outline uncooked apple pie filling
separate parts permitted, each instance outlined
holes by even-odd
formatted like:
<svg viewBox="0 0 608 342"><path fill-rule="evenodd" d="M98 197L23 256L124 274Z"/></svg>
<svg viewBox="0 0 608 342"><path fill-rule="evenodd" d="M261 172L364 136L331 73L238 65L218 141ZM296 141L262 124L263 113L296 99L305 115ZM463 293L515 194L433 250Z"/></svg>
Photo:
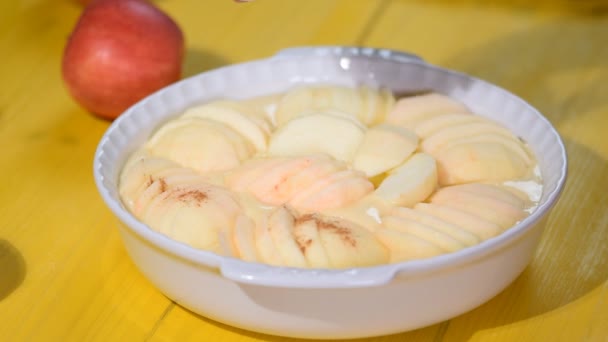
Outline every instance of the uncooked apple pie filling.
<svg viewBox="0 0 608 342"><path fill-rule="evenodd" d="M339 268L376 265L430 257L463 249L500 234L527 216L538 202L542 188L535 157L524 142L503 126L473 113L463 104L443 95L432 93L395 99L390 92L367 87L313 86L293 89L283 94L238 101L221 100L193 107L160 127L126 163L120 177L120 194L125 206L152 229L191 246L250 261L283 266L319 268Z"/></svg>

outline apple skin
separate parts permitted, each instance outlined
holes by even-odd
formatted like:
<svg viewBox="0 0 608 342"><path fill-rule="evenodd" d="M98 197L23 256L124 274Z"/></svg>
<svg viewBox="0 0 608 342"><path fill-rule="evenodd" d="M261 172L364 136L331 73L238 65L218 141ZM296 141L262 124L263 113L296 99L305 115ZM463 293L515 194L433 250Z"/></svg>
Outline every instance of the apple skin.
<svg viewBox="0 0 608 342"><path fill-rule="evenodd" d="M149 94L180 79L184 50L184 38L181 29L169 16L146 0L95 0L85 8L66 45L62 62L62 76L70 93L84 108L105 119L114 119L129 107Z"/></svg>

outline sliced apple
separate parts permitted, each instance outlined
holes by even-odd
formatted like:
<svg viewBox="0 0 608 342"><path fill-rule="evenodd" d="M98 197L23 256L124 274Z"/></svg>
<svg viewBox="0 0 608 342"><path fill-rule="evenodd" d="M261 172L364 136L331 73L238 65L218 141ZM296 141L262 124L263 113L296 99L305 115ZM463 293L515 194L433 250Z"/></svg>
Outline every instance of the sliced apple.
<svg viewBox="0 0 608 342"><path fill-rule="evenodd" d="M260 121L261 114L257 116L257 120L255 120L253 114L247 114L247 107L239 108L239 104L226 101L217 101L190 108L184 113L182 117L197 117L216 121L225 124L233 129L244 137L255 147L257 151L263 151L267 148L268 132L263 127ZM253 112L253 109L248 110Z"/></svg>
<svg viewBox="0 0 608 342"><path fill-rule="evenodd" d="M332 184L326 188L299 201L290 201L294 206L305 213L328 210L342 207L355 202L374 190L373 186L368 180L363 177L349 177L340 180Z"/></svg>
<svg viewBox="0 0 608 342"><path fill-rule="evenodd" d="M403 216L387 216L382 218L384 226L388 229L404 232L410 234L435 245L445 252L453 252L466 247L463 243L433 227L418 222Z"/></svg>
<svg viewBox="0 0 608 342"><path fill-rule="evenodd" d="M159 231L178 241L188 244L196 248L208 250L225 255L226 251L221 245L218 239L221 232L234 225L239 205L235 202L228 204L224 202L231 197L226 191L213 186L201 184L187 188L181 187L172 187L168 185L168 189L154 198L140 216L142 221ZM224 197L218 202L219 197Z"/></svg>
<svg viewBox="0 0 608 342"><path fill-rule="evenodd" d="M485 196L480 196L473 193L462 191L445 191L439 190L430 198L430 202L441 204L464 211L482 218L486 220L497 224L506 229L510 227L518 221L524 218L526 214L522 209L503 201L493 198Z"/></svg>
<svg viewBox="0 0 608 342"><path fill-rule="evenodd" d="M297 197L303 193L314 194L310 190L320 191L322 186L331 184L323 180L333 179L335 178L326 178L347 168L345 164L325 155L311 155L310 156L283 158L273 158L249 162L227 175L226 182L230 188L236 191L252 193L256 198L265 203L277 206L290 202L292 198ZM353 171L348 171L347 175L355 175L367 182L363 175ZM354 187L351 192L358 191L359 187ZM319 180L325 182L318 184Z"/></svg>
<svg viewBox="0 0 608 342"><path fill-rule="evenodd" d="M429 242L419 238L411 234L405 232L387 229L378 229L375 234L378 239L388 248L390 255L390 262L392 263L417 259L423 259L439 255L444 253L444 251L435 245Z"/></svg>
<svg viewBox="0 0 608 342"><path fill-rule="evenodd" d="M331 266L329 259L322 242L316 222L313 220L308 219L308 216L304 216L297 219L294 226L294 234L295 240L303 254L306 257L307 263L311 268L330 268Z"/></svg>
<svg viewBox="0 0 608 342"><path fill-rule="evenodd" d="M416 149L418 145L418 138L414 133L404 128L398 126L386 124L381 124L372 127L366 131L364 137L355 154L352 164L354 168L363 171L367 177L373 177L393 168L399 165L409 157Z"/></svg>
<svg viewBox="0 0 608 342"><path fill-rule="evenodd" d="M452 193L465 192L473 194L480 197L485 197L501 201L523 210L531 204L526 194L521 193L519 194L506 187L501 185L477 183L468 183L466 184L456 185L442 188L439 192L446 193Z"/></svg>
<svg viewBox="0 0 608 342"><path fill-rule="evenodd" d="M351 222L339 218L323 216L316 214L310 214L299 217L299 221L314 221L318 230L318 233L331 266L334 268L359 267L376 265L386 263L389 257L387 249L378 241L374 235L365 229Z"/></svg>
<svg viewBox="0 0 608 342"><path fill-rule="evenodd" d="M493 237L501 233L504 230L497 224L470 213L447 206L435 203L419 203L414 206L414 209L433 215L453 224L457 225L470 232L483 240Z"/></svg>
<svg viewBox="0 0 608 342"><path fill-rule="evenodd" d="M262 122L266 122L265 128L269 133L276 125L276 112L278 104L283 96L283 94L269 94L271 95L260 96L247 99L241 100L241 103L245 106L250 107L254 109L256 113L263 113Z"/></svg>
<svg viewBox="0 0 608 342"><path fill-rule="evenodd" d="M396 100L393 94L390 90L386 88L381 88L379 93L381 100L381 105L378 110L378 117L374 123L384 122L387 116L392 110L395 106Z"/></svg>
<svg viewBox="0 0 608 342"><path fill-rule="evenodd" d="M489 133L487 134L482 134L474 136L459 138L449 142L442 146L442 149L447 149L453 146L465 144L478 143L495 143L500 144L513 155L519 157L526 165L531 166L535 163L530 153L527 149L525 145L520 142L516 137L508 137L497 134Z"/></svg>
<svg viewBox="0 0 608 342"><path fill-rule="evenodd" d="M419 122L440 115L454 113L470 113L470 110L463 104L447 96L436 93L429 93L421 95L405 97L398 100L392 109L388 114L386 118L386 122L408 128L412 128Z"/></svg>
<svg viewBox="0 0 608 342"><path fill-rule="evenodd" d="M310 212L338 208L354 202L373 191L373 184L367 180L363 174L354 170L345 170L332 173L325 177L318 180L296 194L289 202L293 207L304 212Z"/></svg>
<svg viewBox="0 0 608 342"><path fill-rule="evenodd" d="M141 213L155 197L168 190L169 186L180 186L178 185L194 186L205 183L200 175L196 174L193 170L185 168L171 168L169 169L165 169L160 172L150 173L148 182L144 185L146 188L135 196L133 201L133 205L131 209L134 214Z"/></svg>
<svg viewBox="0 0 608 342"><path fill-rule="evenodd" d="M238 257L246 261L255 262L259 261L255 244L255 238L254 234L255 226L254 222L250 218L243 214L239 214L236 219L233 231L232 239L238 253Z"/></svg>
<svg viewBox="0 0 608 342"><path fill-rule="evenodd" d="M302 87L291 90L284 95L278 105L276 113L277 124L281 126L301 115L303 111L334 109L356 117L361 109L361 99L358 95L356 89L343 86L315 86L313 87Z"/></svg>
<svg viewBox="0 0 608 342"><path fill-rule="evenodd" d="M167 200L166 193L161 195L160 194L152 197L145 207L142 207L139 212L132 212L135 216L154 230L171 237L174 226L170 224L174 217L176 212L174 211L169 214L172 202Z"/></svg>
<svg viewBox="0 0 608 342"><path fill-rule="evenodd" d="M289 174L285 173L282 177L270 182L270 186L265 186L261 191L258 197L263 200L266 199L266 203L285 203L289 201L300 192L304 191L313 185L317 180L322 179L331 174L346 168L343 164L323 155L316 156L304 157L305 159L311 161L309 165L305 166L297 171ZM262 176L259 181L265 181ZM271 175L272 171L267 174Z"/></svg>
<svg viewBox="0 0 608 342"><path fill-rule="evenodd" d="M333 86L320 86L304 87L293 89L283 96L278 105L276 113L277 125L282 125L296 117L301 116L303 112L312 110L315 111L332 109L340 111L360 120L363 124L368 125L376 124L382 122L387 113L392 107L395 101L391 92L385 89L377 90L364 85L359 87Z"/></svg>
<svg viewBox="0 0 608 342"><path fill-rule="evenodd" d="M243 164L234 169L227 172L225 176L225 181L228 187L237 192L243 192L247 190L251 183L257 180L262 176L267 174L277 166L288 160L288 158L257 158L245 161Z"/></svg>
<svg viewBox="0 0 608 342"><path fill-rule="evenodd" d="M527 175L530 170L530 166L518 156L504 146L503 144L490 142L486 143L475 143L456 145L443 150L435 155L437 163L439 185L450 185L473 182L498 181L521 178Z"/></svg>
<svg viewBox="0 0 608 342"><path fill-rule="evenodd" d="M391 171L374 192L379 197L394 205L408 207L424 200L434 191L437 185L437 170L435 161L430 155L423 153L417 153L413 155L401 165Z"/></svg>
<svg viewBox="0 0 608 342"><path fill-rule="evenodd" d="M235 258L239 258L240 253L237 247L234 242L233 238L234 232L234 226L229 226L219 230L217 238L220 251L218 254Z"/></svg>
<svg viewBox="0 0 608 342"><path fill-rule="evenodd" d="M362 86L358 88L362 103L360 112L357 115L360 121L369 126L381 123L392 108L394 104L395 100L392 92L386 89L382 88L378 90L367 86Z"/></svg>
<svg viewBox="0 0 608 342"><path fill-rule="evenodd" d="M169 159L187 167L203 172L227 170L239 165L241 160L247 158L254 152L253 148L244 138L229 127L218 122L197 118L186 118L173 121L165 125L147 142L146 146L153 155Z"/></svg>
<svg viewBox="0 0 608 342"><path fill-rule="evenodd" d="M257 254L262 262L276 266L283 266L285 263L270 233L268 215L261 215L255 222L254 236L257 249Z"/></svg>
<svg viewBox="0 0 608 342"><path fill-rule="evenodd" d="M393 210L394 206L381 199L372 192L351 204L332 209L327 209L323 210L323 214L344 219L352 222L373 232L382 227L382 222L381 217L388 214Z"/></svg>
<svg viewBox="0 0 608 342"><path fill-rule="evenodd" d="M305 116L309 115L322 114L336 117L347 120L351 122L362 130L366 130L368 127L355 116L346 112L335 109L329 108L330 109L314 110L310 110L302 111L299 116Z"/></svg>
<svg viewBox="0 0 608 342"><path fill-rule="evenodd" d="M402 207L398 207L393 210L391 214L394 216L404 218L421 223L449 236L458 241L465 246L472 246L478 244L480 241L479 237L451 222L446 221L436 216L415 209Z"/></svg>
<svg viewBox="0 0 608 342"><path fill-rule="evenodd" d="M358 114L359 120L370 126L381 122L385 113L382 112L384 108L383 108L382 98L377 91L366 86L361 86L363 87L359 87L359 96L361 99L361 108Z"/></svg>
<svg viewBox="0 0 608 342"><path fill-rule="evenodd" d="M313 162L313 158L301 157L289 158L283 162L278 164L264 174L260 175L258 179L254 180L248 185L247 190L254 194L262 202L274 205L281 205L287 202L294 194L298 190L288 186L282 187L289 179L303 170L310 167Z"/></svg>
<svg viewBox="0 0 608 342"><path fill-rule="evenodd" d="M359 127L350 120L333 115L328 115L321 113L294 118L276 131L271 138L268 150L268 155L279 156L294 156L321 153L325 153L338 160L347 161L351 161L357 149L363 138L365 131Z"/></svg>
<svg viewBox="0 0 608 342"><path fill-rule="evenodd" d="M175 163L163 158L150 157L147 153L136 153L126 162L121 172L119 180L119 193L125 205L132 211L136 199L147 189L151 186L154 180L153 175L160 170L179 168L181 167Z"/></svg>
<svg viewBox="0 0 608 342"><path fill-rule="evenodd" d="M448 127L456 125L473 123L484 122L488 119L469 113L453 113L451 114L446 114L430 118L427 120L421 121L416 125L414 129L416 133L420 138L425 139L439 131Z"/></svg>
<svg viewBox="0 0 608 342"><path fill-rule="evenodd" d="M422 141L420 147L422 151L432 154L436 153L444 146L458 139L467 138L478 135L487 134L501 135L507 138L513 139L517 139L509 130L494 123L489 121L483 122L466 123L449 126L437 131L426 139Z"/></svg>
<svg viewBox="0 0 608 342"><path fill-rule="evenodd" d="M292 212L284 206L281 206L269 215L269 228L270 234L283 261L285 266L296 267L307 267L307 261L302 250L295 240L294 230L295 218Z"/></svg>

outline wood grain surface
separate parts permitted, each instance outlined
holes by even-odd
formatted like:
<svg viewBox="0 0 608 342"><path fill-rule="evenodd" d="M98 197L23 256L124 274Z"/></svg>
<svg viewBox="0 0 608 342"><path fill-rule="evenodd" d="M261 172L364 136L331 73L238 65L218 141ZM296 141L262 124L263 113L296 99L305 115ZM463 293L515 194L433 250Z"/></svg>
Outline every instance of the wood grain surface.
<svg viewBox="0 0 608 342"><path fill-rule="evenodd" d="M608 2L587 0L524 1L436 0L424 1L350 0L260 0L239 4L229 0L158 0L157 4L178 21L186 36L185 77L231 63L269 56L285 47L322 44L355 45L391 48L415 53L432 63L457 69L505 87L533 104L556 126L565 141L569 157L569 179L562 197L550 217L540 246L531 264L509 288L479 308L440 324L402 334L366 339L375 341L608 341ZM158 292L137 270L127 256L115 226L115 219L97 194L92 175L92 160L97 143L110 123L91 116L69 97L60 78L60 62L64 44L83 7L74 0L22 0L1 2L0 9L0 341L296 341L244 331L203 318L175 304Z"/></svg>

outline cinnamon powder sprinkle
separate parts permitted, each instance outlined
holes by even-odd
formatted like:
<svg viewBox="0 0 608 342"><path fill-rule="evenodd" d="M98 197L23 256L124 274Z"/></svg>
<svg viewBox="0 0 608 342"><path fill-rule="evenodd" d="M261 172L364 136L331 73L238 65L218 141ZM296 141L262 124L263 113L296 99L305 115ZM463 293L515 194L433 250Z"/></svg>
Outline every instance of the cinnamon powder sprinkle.
<svg viewBox="0 0 608 342"><path fill-rule="evenodd" d="M353 247L356 247L357 243L356 239L353 237L352 230L339 224L338 222L330 220L324 220L317 215L313 213L314 214L306 214L297 218L295 222L296 227L300 223L309 221L314 220L316 224L318 230L328 230L339 236L343 242Z"/></svg>
<svg viewBox="0 0 608 342"><path fill-rule="evenodd" d="M153 179L152 175L147 175L147 179L145 185L146 188L150 187L154 182L154 177Z"/></svg>
<svg viewBox="0 0 608 342"><path fill-rule="evenodd" d="M295 241L297 244L301 252L301 253L305 255L306 253L307 248L312 244L312 240L310 239L303 240L301 237L296 237Z"/></svg>
<svg viewBox="0 0 608 342"><path fill-rule="evenodd" d="M145 183L145 187L148 188L158 181L158 182L160 186L160 193L165 193L163 192L167 191L168 186L164 178L160 177L161 178L155 179L152 175L148 175Z"/></svg>
<svg viewBox="0 0 608 342"><path fill-rule="evenodd" d="M184 192L180 189L176 189L176 192L180 192L176 195L177 200L184 202L193 202L197 204L198 205L202 204L203 202L207 200L208 196L206 193L200 190L191 190Z"/></svg>
<svg viewBox="0 0 608 342"><path fill-rule="evenodd" d="M160 189L161 193L167 191L168 186L164 178L160 177L158 180L160 184Z"/></svg>

